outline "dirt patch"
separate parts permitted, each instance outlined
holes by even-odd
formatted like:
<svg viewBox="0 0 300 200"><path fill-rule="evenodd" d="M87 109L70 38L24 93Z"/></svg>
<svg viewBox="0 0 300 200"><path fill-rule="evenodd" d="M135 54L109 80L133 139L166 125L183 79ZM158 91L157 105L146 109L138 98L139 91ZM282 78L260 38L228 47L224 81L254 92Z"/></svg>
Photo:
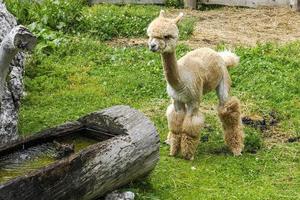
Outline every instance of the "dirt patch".
<svg viewBox="0 0 300 200"><path fill-rule="evenodd" d="M146 38L115 38L109 41L106 41L105 43L112 46L120 46L124 47L135 46L145 46L147 44L147 40L149 39Z"/></svg>
<svg viewBox="0 0 300 200"><path fill-rule="evenodd" d="M193 36L187 42L193 49L202 46L215 46L222 43L230 45L228 46L247 45L252 46L258 43L275 42L283 43L300 39L300 13L286 8L260 8L256 9L246 8L222 7L224 8L206 11L189 11L185 10L182 12L187 12L187 16L191 16L197 20Z"/></svg>
<svg viewBox="0 0 300 200"><path fill-rule="evenodd" d="M299 142L300 140L300 136L296 136L298 137L293 137L289 138L286 142L291 143L295 142Z"/></svg>
<svg viewBox="0 0 300 200"><path fill-rule="evenodd" d="M289 132L284 131L280 126L280 119L279 115L275 111L271 111L268 115L262 116L256 115L244 116L242 117L242 121L245 126L249 126L258 130L260 130L265 143L266 147L271 147L279 143L289 143L298 142L300 141L300 137L293 134Z"/></svg>
<svg viewBox="0 0 300 200"><path fill-rule="evenodd" d="M260 116L256 115L248 116L244 116L242 117L242 121L244 125L250 126L263 132L271 129L277 125L279 121L279 117L277 113L275 111L271 111L268 115L269 116Z"/></svg>
<svg viewBox="0 0 300 200"><path fill-rule="evenodd" d="M290 138L294 138L291 133L285 132L277 128L274 128L274 129L266 131L263 136L264 142L266 147L270 147L270 148L275 145L279 143L285 143L289 142ZM297 142L297 140L293 141L291 142Z"/></svg>
<svg viewBox="0 0 300 200"><path fill-rule="evenodd" d="M168 10L168 16L175 16L180 12L184 12L189 17L196 19L195 29L193 35L189 40L180 42L188 45L192 48L207 47L214 47L219 44L225 44L230 47L241 45L252 46L258 43L274 42L283 43L300 39L300 12L295 12L287 8L259 8L255 9L247 8L224 7L206 11L192 11L184 9L179 10L177 9ZM146 45L148 39L144 38L129 39L125 38L111 40L108 44L122 46L127 46Z"/></svg>

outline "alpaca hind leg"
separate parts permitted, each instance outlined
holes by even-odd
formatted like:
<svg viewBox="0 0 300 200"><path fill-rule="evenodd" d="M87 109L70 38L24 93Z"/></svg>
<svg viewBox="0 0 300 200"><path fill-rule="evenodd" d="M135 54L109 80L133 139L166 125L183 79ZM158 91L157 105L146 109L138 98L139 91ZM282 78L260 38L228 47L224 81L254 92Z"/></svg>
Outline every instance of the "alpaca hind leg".
<svg viewBox="0 0 300 200"><path fill-rule="evenodd" d="M185 110L185 106L183 103L176 101L174 101L174 103L170 105L169 106L166 113L168 121L168 126L169 130L168 137L166 143L169 144L170 144L170 155L173 156L177 155L179 153L181 140L182 124L186 113Z"/></svg>
<svg viewBox="0 0 300 200"><path fill-rule="evenodd" d="M229 98L230 88L231 81L229 77L228 72L226 72L227 75L221 80L219 85L218 85L216 90L219 101L219 106L223 106L228 99ZM226 77L228 78L225 78Z"/></svg>
<svg viewBox="0 0 300 200"><path fill-rule="evenodd" d="M241 155L241 153L244 147L244 134L242 125L241 121L241 117L240 104L239 100L235 97L229 97L229 86L221 82L222 83L218 86L217 91L220 103L219 102L218 114L220 119L222 123L223 128L225 137L225 142L229 147L232 152L235 156Z"/></svg>
<svg viewBox="0 0 300 200"><path fill-rule="evenodd" d="M187 114L184 120L182 128L181 150L182 155L184 159L191 160L193 160L199 143L199 136L200 138L199 132L204 123L204 118L199 111L198 103L196 104L188 105L187 108Z"/></svg>

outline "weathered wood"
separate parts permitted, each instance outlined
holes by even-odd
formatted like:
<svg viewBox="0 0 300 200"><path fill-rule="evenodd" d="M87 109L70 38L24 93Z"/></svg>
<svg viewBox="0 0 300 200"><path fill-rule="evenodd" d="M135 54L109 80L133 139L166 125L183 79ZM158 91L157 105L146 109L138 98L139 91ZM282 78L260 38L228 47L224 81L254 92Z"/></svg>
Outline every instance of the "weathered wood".
<svg viewBox="0 0 300 200"><path fill-rule="evenodd" d="M121 4L164 4L165 2L165 0L88 0L89 2L89 4L95 4L104 3Z"/></svg>
<svg viewBox="0 0 300 200"><path fill-rule="evenodd" d="M187 8L192 9L196 9L197 7L197 0L184 0L184 7Z"/></svg>
<svg viewBox="0 0 300 200"><path fill-rule="evenodd" d="M84 127L109 131L114 137L107 140L90 146L86 149L29 174L22 176L0 185L0 200L60 200L94 199L103 195L107 192L112 191L138 178L146 175L152 171L159 159L159 137L152 122L147 119L142 113L126 106L116 106L101 111L92 113L74 122L70 122L54 128L43 131L26 139L13 142L7 147L0 147L0 152L7 151L11 148L15 148L23 142L28 143L42 139L53 138L66 134Z"/></svg>
<svg viewBox="0 0 300 200"><path fill-rule="evenodd" d="M296 11L300 11L300 0L290 0L290 4L291 8L292 8Z"/></svg>

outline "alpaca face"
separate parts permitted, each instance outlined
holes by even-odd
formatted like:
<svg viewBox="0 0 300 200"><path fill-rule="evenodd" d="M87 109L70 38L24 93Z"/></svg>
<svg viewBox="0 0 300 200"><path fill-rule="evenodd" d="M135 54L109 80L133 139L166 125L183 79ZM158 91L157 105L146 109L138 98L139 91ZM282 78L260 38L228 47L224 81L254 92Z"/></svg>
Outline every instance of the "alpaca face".
<svg viewBox="0 0 300 200"><path fill-rule="evenodd" d="M183 15L182 13L177 17L175 19L171 19L164 17L164 12L163 9L160 13L159 17L153 20L150 24L147 30L147 34L149 38L148 45L149 45L149 49L154 52L166 53L175 51L175 50L179 35L179 31L177 25L178 21L179 22Z"/></svg>

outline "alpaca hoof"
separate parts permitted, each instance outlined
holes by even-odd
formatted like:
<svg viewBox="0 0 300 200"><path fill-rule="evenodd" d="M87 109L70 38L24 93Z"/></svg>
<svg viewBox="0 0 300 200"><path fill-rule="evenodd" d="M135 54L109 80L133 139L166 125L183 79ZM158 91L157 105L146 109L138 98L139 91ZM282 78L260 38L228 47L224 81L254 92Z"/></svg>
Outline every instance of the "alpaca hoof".
<svg viewBox="0 0 300 200"><path fill-rule="evenodd" d="M235 157L243 155L242 154L242 152L241 154L242 150L232 150L232 152Z"/></svg>
<svg viewBox="0 0 300 200"><path fill-rule="evenodd" d="M172 156L176 156L179 152L180 151L180 147L177 145L175 145L171 143L170 146L170 151L169 155Z"/></svg>
<svg viewBox="0 0 300 200"><path fill-rule="evenodd" d="M174 145L173 148L171 144L171 146L169 156L175 156L179 153L180 149L178 148L174 148Z"/></svg>
<svg viewBox="0 0 300 200"><path fill-rule="evenodd" d="M242 156L242 153L233 153L234 157L237 157Z"/></svg>
<svg viewBox="0 0 300 200"><path fill-rule="evenodd" d="M180 150L181 136L180 134L175 134L171 132L169 135L168 139L166 140L169 142L170 148L170 154L168 155L173 156L174 156L178 154Z"/></svg>
<svg viewBox="0 0 300 200"><path fill-rule="evenodd" d="M170 151L169 156L171 157L175 157L177 155L175 153L171 153Z"/></svg>
<svg viewBox="0 0 300 200"><path fill-rule="evenodd" d="M164 142L164 144L171 145L169 138L168 140L167 138Z"/></svg>
<svg viewBox="0 0 300 200"><path fill-rule="evenodd" d="M192 155L183 155L183 158L186 160L190 160L190 161L194 160L194 156Z"/></svg>
<svg viewBox="0 0 300 200"><path fill-rule="evenodd" d="M189 160L193 160L196 153L196 150L199 142L199 138L197 137L193 137L189 135L185 134L183 134L181 142L181 154L184 159Z"/></svg>

